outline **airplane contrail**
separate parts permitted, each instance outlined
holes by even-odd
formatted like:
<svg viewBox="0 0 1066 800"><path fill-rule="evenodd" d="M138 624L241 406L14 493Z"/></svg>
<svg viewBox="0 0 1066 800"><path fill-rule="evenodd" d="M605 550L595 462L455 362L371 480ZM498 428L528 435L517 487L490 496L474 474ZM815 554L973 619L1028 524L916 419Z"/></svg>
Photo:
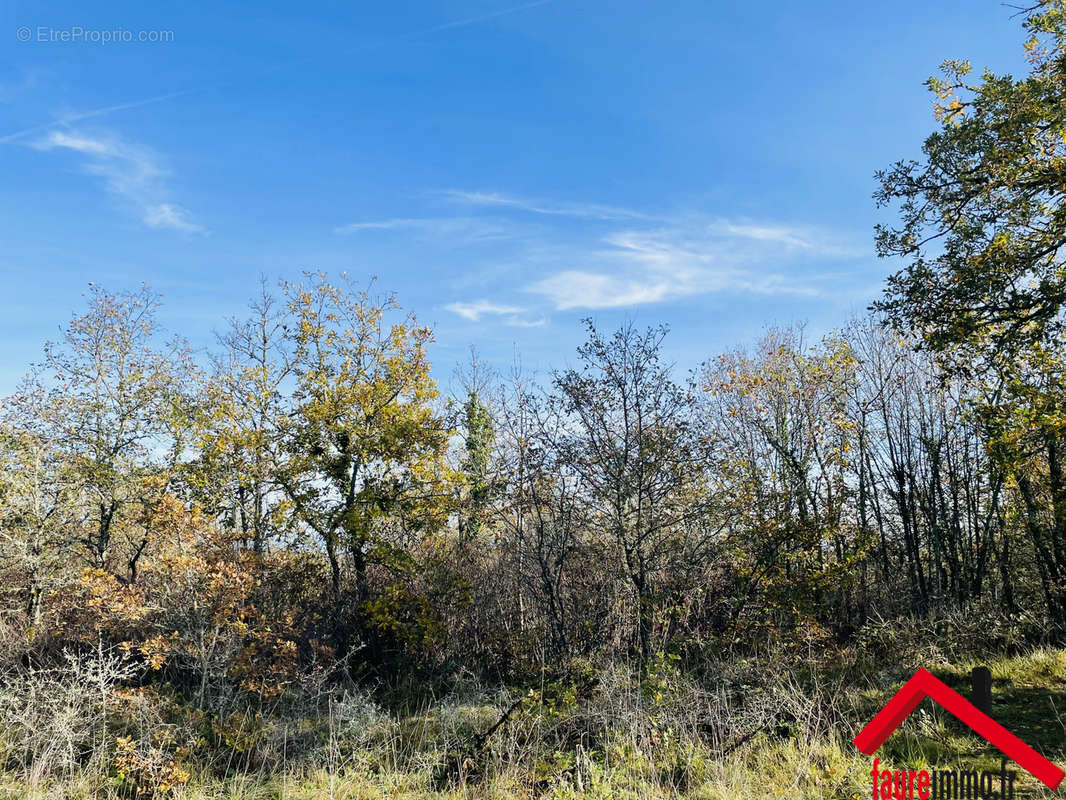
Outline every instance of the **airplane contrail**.
<svg viewBox="0 0 1066 800"><path fill-rule="evenodd" d="M36 132L45 130L58 126L65 125L83 120L102 116L118 111L152 104L195 92L200 89L185 89L141 100L118 104L69 115L51 121L26 128L0 137L0 143L6 143Z"/></svg>
<svg viewBox="0 0 1066 800"><path fill-rule="evenodd" d="M523 4L480 15L403 33L394 34L376 41L367 42L340 49L340 54L350 54L382 47L398 42L443 31L472 25L554 2L554 0L533 0ZM299 59L283 62L263 70L259 74L266 74L276 72L297 65L307 64L316 60L315 55Z"/></svg>
<svg viewBox="0 0 1066 800"><path fill-rule="evenodd" d="M394 38L398 39L427 34L464 26L475 24L528 9L548 4L554 0L535 0L524 4L466 19L446 23L406 34L400 34Z"/></svg>
<svg viewBox="0 0 1066 800"><path fill-rule="evenodd" d="M211 88L227 85L235 81L228 81L201 87L181 90L141 100L113 105L70 115L0 136L0 144L11 142L31 134L87 119L104 116L114 112L153 104ZM393 42L476 24L550 3L555 0L535 0L527 3L476 16L392 36L378 42L365 44L345 51L352 52L384 46ZM315 58L308 58L282 64L264 71L268 73L310 61Z"/></svg>

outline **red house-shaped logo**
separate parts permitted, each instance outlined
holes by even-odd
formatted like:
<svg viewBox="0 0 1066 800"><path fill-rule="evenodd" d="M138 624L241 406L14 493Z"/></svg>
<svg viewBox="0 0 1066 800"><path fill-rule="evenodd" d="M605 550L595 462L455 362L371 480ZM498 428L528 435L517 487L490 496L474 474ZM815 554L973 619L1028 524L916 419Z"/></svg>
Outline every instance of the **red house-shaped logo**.
<svg viewBox="0 0 1066 800"><path fill-rule="evenodd" d="M1058 788L1066 773L945 684L923 668L919 670L873 718L854 739L855 746L866 755L872 755L926 696L931 698L1031 774L1053 790Z"/></svg>

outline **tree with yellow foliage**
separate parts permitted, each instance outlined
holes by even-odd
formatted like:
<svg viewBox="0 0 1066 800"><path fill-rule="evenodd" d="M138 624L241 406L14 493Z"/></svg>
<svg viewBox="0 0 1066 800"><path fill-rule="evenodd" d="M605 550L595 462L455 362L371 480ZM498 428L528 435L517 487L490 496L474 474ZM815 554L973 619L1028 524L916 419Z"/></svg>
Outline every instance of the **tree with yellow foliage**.
<svg viewBox="0 0 1066 800"><path fill-rule="evenodd" d="M369 569L374 563L401 570L409 558L407 543L445 523L451 492L445 458L450 432L434 404L437 394L425 349L433 334L409 315L391 323L387 318L400 310L393 298L375 299L366 291L330 284L323 274L308 274L306 283L284 285L295 344L295 401L284 427L284 461L277 472L295 521L319 539L329 560L334 597L340 599L346 571L350 569L356 603L360 606L370 600Z"/></svg>

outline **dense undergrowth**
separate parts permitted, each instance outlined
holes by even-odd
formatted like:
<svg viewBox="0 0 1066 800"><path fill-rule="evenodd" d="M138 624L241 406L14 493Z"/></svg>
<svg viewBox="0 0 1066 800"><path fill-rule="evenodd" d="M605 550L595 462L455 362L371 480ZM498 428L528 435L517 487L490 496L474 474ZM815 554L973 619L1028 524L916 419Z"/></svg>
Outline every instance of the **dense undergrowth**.
<svg viewBox="0 0 1066 800"><path fill-rule="evenodd" d="M856 731L920 665L965 693L971 666L988 663L994 676L994 717L1050 758L1061 762L1066 726L1066 650L1024 641L1024 619L981 620L955 615L931 621L900 620L870 624L847 649L777 643L744 655L660 656L640 674L627 666L574 662L565 670L545 670L537 686L488 687L467 676L436 699L386 707L370 686L357 687L331 676L306 680L270 702L227 702L225 714L198 705L187 689L155 681L118 649L87 649L45 669L10 669L0 690L0 754L5 766L0 782L4 796L23 798L138 797L215 798L530 797L856 798L870 796L870 761L850 743ZM927 700L877 754L885 762L907 768L967 766L998 770L999 754ZM1023 779L1019 796L1042 796L1037 782Z"/></svg>

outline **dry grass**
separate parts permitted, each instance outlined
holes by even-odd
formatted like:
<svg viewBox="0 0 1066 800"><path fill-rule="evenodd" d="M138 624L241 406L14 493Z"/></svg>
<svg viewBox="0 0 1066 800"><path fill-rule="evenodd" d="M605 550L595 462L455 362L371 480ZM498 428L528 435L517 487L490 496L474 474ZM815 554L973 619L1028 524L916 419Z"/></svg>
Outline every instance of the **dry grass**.
<svg viewBox="0 0 1066 800"><path fill-rule="evenodd" d="M101 650L44 673L30 673L0 689L0 744L7 769L0 776L0 796L24 799L118 797L165 795L180 800L301 800L375 798L742 798L859 798L868 796L870 761L849 742L860 724L897 687L873 670L837 670L835 679L804 677L761 660L722 665L698 682L679 673L667 660L640 683L620 667L601 671L594 689L584 692L563 683L530 693L481 750L469 745L511 705L512 696L472 686L415 713L395 716L355 690L333 691L313 713L296 714L291 708L231 732L229 754L221 741L181 744L187 734L165 714L124 717L120 728L108 692L115 693L126 676L121 658ZM997 717L1053 759L1062 759L1066 651L1046 648L990 661L996 683ZM923 706L880 751L881 759L902 766L971 764L993 768L997 756L943 714ZM190 771L188 781L152 787L149 766L139 784L115 774L115 740L120 734L131 737L146 760L152 746ZM936 669L946 681L962 682L971 664L963 661ZM1021 797L1051 796L1026 780Z"/></svg>

